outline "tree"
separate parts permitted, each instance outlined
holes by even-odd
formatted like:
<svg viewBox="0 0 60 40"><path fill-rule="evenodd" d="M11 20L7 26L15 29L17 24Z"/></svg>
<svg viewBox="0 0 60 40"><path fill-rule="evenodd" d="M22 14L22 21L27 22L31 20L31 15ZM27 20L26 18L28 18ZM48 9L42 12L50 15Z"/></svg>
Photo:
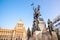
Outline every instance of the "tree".
<svg viewBox="0 0 60 40"><path fill-rule="evenodd" d="M29 40L29 39L31 36L31 32L29 28L28 27L27 34L27 40Z"/></svg>

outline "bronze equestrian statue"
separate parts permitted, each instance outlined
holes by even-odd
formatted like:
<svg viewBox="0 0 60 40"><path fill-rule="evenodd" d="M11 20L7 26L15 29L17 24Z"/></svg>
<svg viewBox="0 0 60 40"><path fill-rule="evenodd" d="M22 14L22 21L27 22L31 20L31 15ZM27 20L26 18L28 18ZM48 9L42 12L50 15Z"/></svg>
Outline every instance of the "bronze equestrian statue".
<svg viewBox="0 0 60 40"><path fill-rule="evenodd" d="M34 19L33 24L32 33L33 35L33 32L37 31L35 30L40 30L38 25L39 23L39 19L38 21L39 17L40 15L41 17L40 12L40 6L39 4L37 8L33 8L34 12Z"/></svg>

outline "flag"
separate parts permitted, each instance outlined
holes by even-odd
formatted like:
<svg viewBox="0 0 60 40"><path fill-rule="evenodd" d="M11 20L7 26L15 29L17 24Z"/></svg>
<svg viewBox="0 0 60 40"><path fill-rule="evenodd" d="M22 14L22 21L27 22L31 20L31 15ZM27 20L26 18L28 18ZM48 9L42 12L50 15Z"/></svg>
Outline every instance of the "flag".
<svg viewBox="0 0 60 40"><path fill-rule="evenodd" d="M30 5L33 6L35 4L33 3Z"/></svg>

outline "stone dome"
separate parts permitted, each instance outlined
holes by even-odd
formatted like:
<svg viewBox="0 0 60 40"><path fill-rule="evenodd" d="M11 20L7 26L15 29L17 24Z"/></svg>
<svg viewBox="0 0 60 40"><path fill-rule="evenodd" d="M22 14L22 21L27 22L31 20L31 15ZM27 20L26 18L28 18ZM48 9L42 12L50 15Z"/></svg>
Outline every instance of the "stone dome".
<svg viewBox="0 0 60 40"><path fill-rule="evenodd" d="M17 23L14 29L20 29L18 30L23 29L24 29L24 24L22 20L20 19Z"/></svg>
<svg viewBox="0 0 60 40"><path fill-rule="evenodd" d="M18 24L24 24L22 20L20 19L18 22Z"/></svg>

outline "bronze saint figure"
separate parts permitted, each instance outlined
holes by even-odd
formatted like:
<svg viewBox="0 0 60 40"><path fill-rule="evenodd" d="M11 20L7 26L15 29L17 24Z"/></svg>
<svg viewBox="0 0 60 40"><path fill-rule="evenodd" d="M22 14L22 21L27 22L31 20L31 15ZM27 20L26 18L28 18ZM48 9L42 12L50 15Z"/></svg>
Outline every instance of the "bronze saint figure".
<svg viewBox="0 0 60 40"><path fill-rule="evenodd" d="M52 35L53 28L51 27L53 27L52 20L51 22L49 18L48 20L48 26L50 34Z"/></svg>

